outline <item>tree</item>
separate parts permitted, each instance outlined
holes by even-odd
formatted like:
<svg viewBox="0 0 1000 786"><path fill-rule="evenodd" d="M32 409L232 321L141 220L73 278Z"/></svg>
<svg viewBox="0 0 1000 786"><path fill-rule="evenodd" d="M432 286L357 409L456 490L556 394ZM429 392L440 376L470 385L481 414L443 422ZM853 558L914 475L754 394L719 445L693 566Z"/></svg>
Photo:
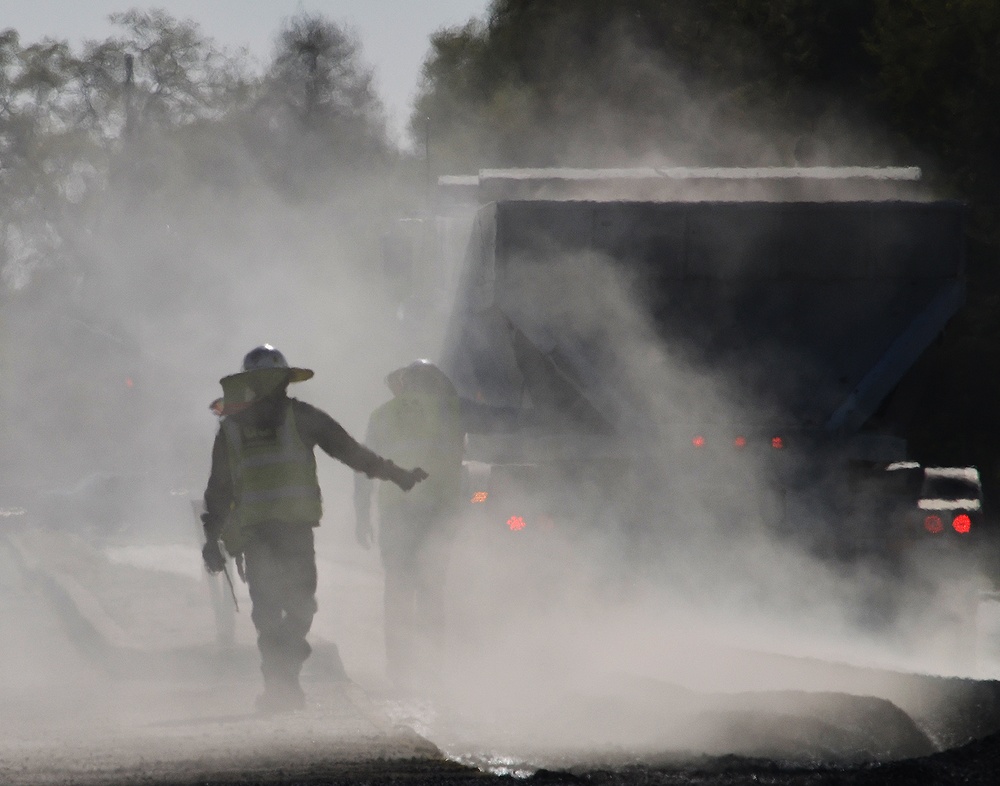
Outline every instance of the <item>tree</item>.
<svg viewBox="0 0 1000 786"><path fill-rule="evenodd" d="M995 119L1000 113L1000 70L997 66L997 53L1000 48L1000 6L992 0L878 0L873 26L866 41L878 67L878 94L901 133L942 157L953 173L952 182L963 191L995 206L1000 198L1000 128Z"/></svg>
<svg viewBox="0 0 1000 786"><path fill-rule="evenodd" d="M730 164L775 163L782 153L776 149L775 107L787 118L786 149L800 131L807 113L791 111L788 88L777 89L765 46L740 26L746 21L730 3L687 0L624 0L614 3L572 0L495 0L486 20L439 32L433 38L411 127L415 140L428 117L441 160L452 147L460 151L454 162L469 169L467 161L479 166L554 165L607 166L639 161Z"/></svg>
<svg viewBox="0 0 1000 786"><path fill-rule="evenodd" d="M42 265L54 265L64 257L63 239L59 230L60 220L73 196L72 180L75 174L78 134L72 123L65 88L72 77L72 58L66 43L47 40L23 48L15 30L0 32L0 261L5 282L14 289L25 286L33 271Z"/></svg>
<svg viewBox="0 0 1000 786"><path fill-rule="evenodd" d="M893 151L886 132L868 119L878 116L878 97L871 88L878 71L864 38L872 23L875 8L869 0L639 0L609 3L592 0L494 0L486 19L434 35L410 129L415 141L421 141L428 117L439 160L460 168L565 164L588 166L675 161L691 164L797 164L796 142L804 137L819 139L828 150L818 163L892 163Z"/></svg>
<svg viewBox="0 0 1000 786"><path fill-rule="evenodd" d="M385 164L390 157L385 111L375 91L373 69L363 61L360 42L347 29L320 15L301 13L287 21L277 37L275 55L266 73L248 125L247 144L264 164L271 177L293 191L330 174L365 173L372 167Z"/></svg>
<svg viewBox="0 0 1000 786"><path fill-rule="evenodd" d="M169 277L183 257L176 252L177 233L163 233L192 203L191 194L204 185L234 182L219 171L233 172L239 165L225 142L239 141L222 122L244 102L253 84L240 59L217 49L192 22L175 20L163 11L130 11L110 17L121 31L107 40L86 42L78 55L64 42L46 40L22 48L16 31L0 33L0 261L7 286L24 289L43 270L51 271L44 286L51 290L72 282L77 293L81 285L98 290L148 274ZM132 238L136 244L133 258L149 258L147 270L137 265L117 269L114 248L121 238ZM156 286L138 286L135 302L156 290Z"/></svg>
<svg viewBox="0 0 1000 786"><path fill-rule="evenodd" d="M79 66L80 88L88 116L110 136L118 133L135 134L183 125L207 118L218 118L246 97L250 83L241 55L232 55L217 48L211 40L201 34L198 25L190 20L178 20L159 9L144 11L133 9L126 12L112 14L109 19L123 32L105 41L88 43Z"/></svg>

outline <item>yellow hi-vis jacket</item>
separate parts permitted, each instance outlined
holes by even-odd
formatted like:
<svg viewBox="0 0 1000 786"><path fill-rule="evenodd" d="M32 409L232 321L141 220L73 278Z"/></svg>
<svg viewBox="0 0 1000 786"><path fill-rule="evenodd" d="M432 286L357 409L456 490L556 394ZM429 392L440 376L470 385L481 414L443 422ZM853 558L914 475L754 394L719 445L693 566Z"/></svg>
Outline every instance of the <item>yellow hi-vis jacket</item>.
<svg viewBox="0 0 1000 786"><path fill-rule="evenodd" d="M322 503L314 452L299 436L292 405L289 401L276 429L259 429L250 424L242 424L231 418L223 420L221 426L228 441L234 492L234 523L240 530L266 522L301 523L315 525L322 517Z"/></svg>
<svg viewBox="0 0 1000 786"><path fill-rule="evenodd" d="M369 421L366 444L381 455L389 456L400 466L420 466L428 472L429 477L405 494L395 484L381 483L378 490L378 503L382 510L408 504L430 509L450 506L458 502L461 491L461 471L465 436L458 397L410 393L403 393L387 402L373 412Z"/></svg>

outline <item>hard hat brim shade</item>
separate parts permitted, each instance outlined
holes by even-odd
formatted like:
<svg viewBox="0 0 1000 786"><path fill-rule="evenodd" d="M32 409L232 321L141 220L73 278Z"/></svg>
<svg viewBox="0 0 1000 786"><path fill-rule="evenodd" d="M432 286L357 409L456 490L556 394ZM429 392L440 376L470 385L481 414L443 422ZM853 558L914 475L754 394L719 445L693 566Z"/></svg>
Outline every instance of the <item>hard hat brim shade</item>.
<svg viewBox="0 0 1000 786"><path fill-rule="evenodd" d="M242 410L258 399L289 383L306 381L315 375L311 369L294 368L268 368L236 373L225 377L220 380L223 391L223 397L212 402L210 409L219 416L233 414Z"/></svg>
<svg viewBox="0 0 1000 786"><path fill-rule="evenodd" d="M458 393L450 378L439 368L428 361L420 361L397 369L389 373L385 378L385 383L396 397L412 386L406 380L412 375L417 375L417 379L422 381L421 388L425 393L445 397L457 397Z"/></svg>
<svg viewBox="0 0 1000 786"><path fill-rule="evenodd" d="M314 371L309 369L293 367L288 370L291 372L290 382L302 382L311 379L314 375Z"/></svg>
<svg viewBox="0 0 1000 786"><path fill-rule="evenodd" d="M240 381L247 380L252 377L279 372L283 372L288 375L288 381L292 383L305 381L311 379L314 375L314 371L310 369L294 367L288 368L271 368L240 372L224 377L220 381L224 389L230 384Z"/></svg>

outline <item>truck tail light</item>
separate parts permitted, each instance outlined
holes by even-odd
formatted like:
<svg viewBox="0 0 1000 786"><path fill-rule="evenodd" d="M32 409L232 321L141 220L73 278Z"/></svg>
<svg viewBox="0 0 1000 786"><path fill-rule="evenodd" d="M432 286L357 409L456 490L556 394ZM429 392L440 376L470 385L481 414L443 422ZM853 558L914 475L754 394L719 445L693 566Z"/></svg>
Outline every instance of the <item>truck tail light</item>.
<svg viewBox="0 0 1000 786"><path fill-rule="evenodd" d="M736 449L741 449L745 448L747 444L747 440L745 436L740 435L734 438L733 444Z"/></svg>
<svg viewBox="0 0 1000 786"><path fill-rule="evenodd" d="M524 529L526 525L525 519L519 515L513 515L507 521L507 526L512 531L520 531Z"/></svg>
<svg viewBox="0 0 1000 786"><path fill-rule="evenodd" d="M971 529L971 519L968 514L963 513L954 517L952 524L953 529L958 533L963 534L969 533Z"/></svg>
<svg viewBox="0 0 1000 786"><path fill-rule="evenodd" d="M924 527L926 531L932 534L940 534L943 530L943 523L941 517L935 514L930 514L924 518Z"/></svg>
<svg viewBox="0 0 1000 786"><path fill-rule="evenodd" d="M470 502L473 504L482 503L486 502L489 495L487 491L475 491L471 497Z"/></svg>
<svg viewBox="0 0 1000 786"><path fill-rule="evenodd" d="M783 437L779 436L773 436L771 440L771 444L772 448L777 450L784 449L786 445Z"/></svg>
<svg viewBox="0 0 1000 786"><path fill-rule="evenodd" d="M692 438L691 442L693 447L698 448L704 448L706 443L705 437L701 435L697 435Z"/></svg>

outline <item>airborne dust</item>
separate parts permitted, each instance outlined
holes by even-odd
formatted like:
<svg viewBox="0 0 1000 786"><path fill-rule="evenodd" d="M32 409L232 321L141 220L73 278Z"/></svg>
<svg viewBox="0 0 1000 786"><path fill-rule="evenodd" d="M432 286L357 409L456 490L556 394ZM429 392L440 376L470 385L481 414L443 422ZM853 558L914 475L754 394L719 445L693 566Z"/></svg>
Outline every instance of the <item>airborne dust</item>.
<svg viewBox="0 0 1000 786"><path fill-rule="evenodd" d="M327 166L302 167L302 150L330 152L278 112L244 128L151 130L126 143L113 157L115 170L73 172L78 188L53 218L27 214L35 238L60 235L35 254L24 236L6 235L4 314L4 488L25 515L0 519L3 527L44 528L47 542L77 543L82 552L137 569L129 621L154 637L195 626L209 647L215 634L190 504L203 490L216 422L208 406L248 349L266 341L317 375L291 392L326 410L360 439L370 410L387 398L383 375L417 357L439 358L462 258L418 260L412 276L436 275L441 283L431 300L407 299L407 282L387 274L381 240L400 218L421 209L422 188L371 157L334 154ZM737 533L710 513L717 488L687 486L670 462L653 458L643 473L664 478L662 498L637 499L645 545L608 504L596 526L573 525L576 489L556 488L532 503L555 512L553 529L539 537L469 516L455 543L449 585L449 646L430 694L433 708L398 709L455 756L508 746L528 757L566 750L751 750L733 716L754 707L743 693L764 688L819 692L857 687L805 662L757 657L757 653L964 675L974 666L957 658L939 607L897 602L891 617L870 617L865 608L892 583L871 564L833 565L758 526ZM600 333L616 353L626 385L651 412L664 440L688 422L739 420L738 387L661 344L629 285L601 259L569 259L574 271L586 266L586 289L564 288L555 308L564 332ZM336 644L349 677L376 696L393 696L383 674L380 565L354 543L350 471L320 457L326 516L317 538L321 590L313 637ZM64 648L42 595L23 577L0 587L16 597L12 647L6 645L0 687L45 720L45 709L102 716L139 691L152 719L163 714L153 688L116 686L114 664L94 667ZM600 135L567 128L561 163L590 166L711 166L696 140L745 152L740 164L795 166L793 138L714 124L709 100L688 95L676 72L645 64L645 83L675 95L683 138L664 149L651 140L639 155L607 145L625 118L618 113L591 113L587 121ZM186 688L166 702L169 714L239 712L252 683L233 691ZM830 119L810 164L868 164L879 156ZM750 456L738 471L754 505L775 495ZM249 601L240 585L235 641L252 645ZM205 598L205 607L170 605L156 589L161 584ZM90 580L70 554L58 554L63 572ZM207 668L193 682L210 687L217 675ZM737 694L727 711L714 694ZM133 704L118 708L126 717L143 717ZM444 263L446 271L421 269L421 262ZM259 677L240 663L249 682Z"/></svg>

